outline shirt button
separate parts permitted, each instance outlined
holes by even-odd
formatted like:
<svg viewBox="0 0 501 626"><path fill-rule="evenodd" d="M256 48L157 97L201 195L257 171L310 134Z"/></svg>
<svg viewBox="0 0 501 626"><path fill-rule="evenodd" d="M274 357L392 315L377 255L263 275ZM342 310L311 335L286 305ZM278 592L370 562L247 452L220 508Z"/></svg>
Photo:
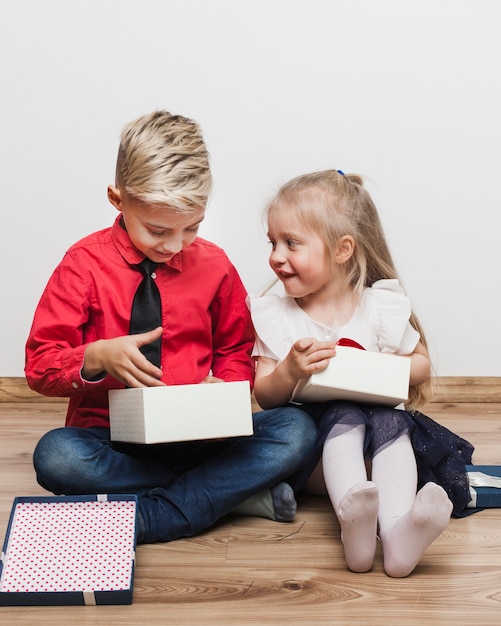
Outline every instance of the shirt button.
<svg viewBox="0 0 501 626"><path fill-rule="evenodd" d="M79 384L75 381L72 382L72 386L74 389L78 389L79 388Z"/></svg>
<svg viewBox="0 0 501 626"><path fill-rule="evenodd" d="M151 273L151 278L156 279L156 273L154 272Z"/></svg>

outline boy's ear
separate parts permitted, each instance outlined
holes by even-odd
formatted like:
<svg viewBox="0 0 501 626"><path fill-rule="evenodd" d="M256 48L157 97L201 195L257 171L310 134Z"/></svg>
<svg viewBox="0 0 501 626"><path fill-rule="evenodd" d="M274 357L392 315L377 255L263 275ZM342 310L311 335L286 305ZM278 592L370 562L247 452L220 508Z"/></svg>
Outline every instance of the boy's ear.
<svg viewBox="0 0 501 626"><path fill-rule="evenodd" d="M339 240L336 248L335 255L335 261L339 264L343 264L349 260L352 256L354 252L355 247L355 243L354 238L350 235L343 235Z"/></svg>
<svg viewBox="0 0 501 626"><path fill-rule="evenodd" d="M122 200L120 190L116 187L112 185L109 185L107 191L108 200L118 211L122 211Z"/></svg>

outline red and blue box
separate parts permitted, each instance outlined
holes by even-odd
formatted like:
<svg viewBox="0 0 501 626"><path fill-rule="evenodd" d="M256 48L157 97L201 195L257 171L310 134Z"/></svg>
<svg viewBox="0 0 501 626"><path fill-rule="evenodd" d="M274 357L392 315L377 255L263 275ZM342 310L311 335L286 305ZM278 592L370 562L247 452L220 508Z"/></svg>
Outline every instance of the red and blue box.
<svg viewBox="0 0 501 626"><path fill-rule="evenodd" d="M468 505L469 508L501 508L501 466L497 465L466 465L466 469L469 482L470 494L472 499Z"/></svg>
<svg viewBox="0 0 501 626"><path fill-rule="evenodd" d="M0 561L0 606L37 605L100 605L131 604L135 561L137 499L135 495L124 494L116 495L99 495L77 496L15 497Z"/></svg>

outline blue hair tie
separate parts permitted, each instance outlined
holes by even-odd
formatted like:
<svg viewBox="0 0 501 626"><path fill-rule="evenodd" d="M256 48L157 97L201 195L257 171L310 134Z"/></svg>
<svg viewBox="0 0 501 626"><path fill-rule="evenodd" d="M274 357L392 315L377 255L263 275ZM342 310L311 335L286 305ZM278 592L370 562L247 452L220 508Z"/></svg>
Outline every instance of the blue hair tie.
<svg viewBox="0 0 501 626"><path fill-rule="evenodd" d="M339 170L336 170L338 174L343 175L341 176L345 176L345 175L343 171L338 169Z"/></svg>

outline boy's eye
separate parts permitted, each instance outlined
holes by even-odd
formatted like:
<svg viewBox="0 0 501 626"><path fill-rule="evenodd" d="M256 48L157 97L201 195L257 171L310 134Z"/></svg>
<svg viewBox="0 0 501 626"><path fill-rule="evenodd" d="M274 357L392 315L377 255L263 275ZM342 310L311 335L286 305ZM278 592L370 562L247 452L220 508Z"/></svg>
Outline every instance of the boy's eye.
<svg viewBox="0 0 501 626"><path fill-rule="evenodd" d="M300 242L298 242L294 240L289 240L291 239L287 240L287 244L289 248L293 249L297 247L299 243Z"/></svg>
<svg viewBox="0 0 501 626"><path fill-rule="evenodd" d="M155 231L149 230L149 232L152 236L159 237L163 235L163 231Z"/></svg>
<svg viewBox="0 0 501 626"><path fill-rule="evenodd" d="M198 225L192 228L188 228L187 231L190 233L194 233L194 234L198 233L199 227Z"/></svg>

